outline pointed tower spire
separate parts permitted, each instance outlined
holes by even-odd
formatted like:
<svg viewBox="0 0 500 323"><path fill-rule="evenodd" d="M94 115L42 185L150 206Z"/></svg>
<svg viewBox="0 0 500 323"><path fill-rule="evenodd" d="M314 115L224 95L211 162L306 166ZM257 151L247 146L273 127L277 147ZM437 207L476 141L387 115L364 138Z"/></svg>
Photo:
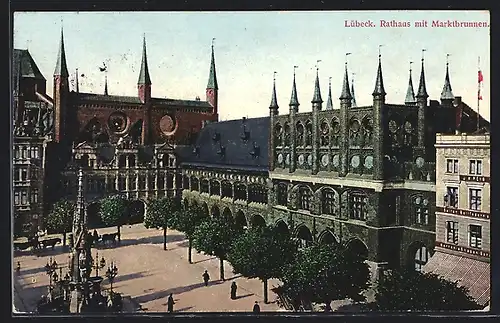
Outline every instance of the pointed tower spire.
<svg viewBox="0 0 500 323"><path fill-rule="evenodd" d="M316 69L316 76L314 92L313 98L311 102L312 103L322 103L323 101L321 95L319 80L319 62L322 60L318 60L317 62Z"/></svg>
<svg viewBox="0 0 500 323"><path fill-rule="evenodd" d="M294 66L293 81L292 92L290 101L289 106L291 107L295 107L296 109L294 110L298 110L298 106L300 105L298 101L297 94L296 86L295 73L295 69L299 67L298 66Z"/></svg>
<svg viewBox="0 0 500 323"><path fill-rule="evenodd" d="M419 86L418 91L416 96L417 100L419 98L427 99L428 97L428 95L426 89L425 77L424 66L424 53L426 50L427 49L422 49L421 69L420 79L419 82Z"/></svg>
<svg viewBox="0 0 500 323"><path fill-rule="evenodd" d="M354 77L355 73L352 73L351 86L351 90L352 102L351 107L357 107L356 98L355 98L354 81Z"/></svg>
<svg viewBox="0 0 500 323"><path fill-rule="evenodd" d="M409 77L409 82L405 100L405 104L408 105L414 105L416 102L415 97L412 80L412 71L411 64L414 62L410 62Z"/></svg>
<svg viewBox="0 0 500 323"><path fill-rule="evenodd" d="M347 61L345 63L345 72L343 82L341 95L339 99L342 100L352 100L352 98L349 86L348 78Z"/></svg>
<svg viewBox="0 0 500 323"><path fill-rule="evenodd" d="M449 66L448 57L451 55L447 54L446 59L446 70L445 81L441 95L440 99L442 100L440 101L453 100L454 100L454 96L452 92L449 75Z"/></svg>
<svg viewBox="0 0 500 323"><path fill-rule="evenodd" d="M371 95L375 96L377 95L381 96L384 96L386 93L384 87L382 74L381 61L381 56L380 49L382 45L379 45L379 53L378 68L377 73L376 82L373 94Z"/></svg>
<svg viewBox="0 0 500 323"><path fill-rule="evenodd" d="M64 43L63 28L62 26L61 29L61 34L59 51L57 59L56 68L55 66L54 76L57 76L68 77L69 75L67 67L65 51Z"/></svg>
<svg viewBox="0 0 500 323"><path fill-rule="evenodd" d="M215 60L214 53L214 45L213 41L216 39L214 37L212 41L211 54L211 61L210 66L209 77L207 85L207 89L211 89L218 90L218 86L216 74Z"/></svg>
<svg viewBox="0 0 500 323"><path fill-rule="evenodd" d="M276 76L277 72L273 72L273 86L271 103L269 109L278 111L279 107L277 102L276 87Z"/></svg>
<svg viewBox="0 0 500 323"><path fill-rule="evenodd" d="M151 85L151 81L148 67L147 56L146 47L146 43L145 34L143 37L143 48L141 66L140 72L138 80L138 85Z"/></svg>
<svg viewBox="0 0 500 323"><path fill-rule="evenodd" d="M76 84L76 92L79 93L79 78L78 67L76 70L75 82Z"/></svg>
<svg viewBox="0 0 500 323"><path fill-rule="evenodd" d="M332 98L331 89L331 81L332 77L329 77L329 82L328 97L327 101L326 110L332 110L333 108Z"/></svg>
<svg viewBox="0 0 500 323"><path fill-rule="evenodd" d="M108 95L108 85L107 78L107 74L106 72L105 79L105 84L104 91L104 95Z"/></svg>

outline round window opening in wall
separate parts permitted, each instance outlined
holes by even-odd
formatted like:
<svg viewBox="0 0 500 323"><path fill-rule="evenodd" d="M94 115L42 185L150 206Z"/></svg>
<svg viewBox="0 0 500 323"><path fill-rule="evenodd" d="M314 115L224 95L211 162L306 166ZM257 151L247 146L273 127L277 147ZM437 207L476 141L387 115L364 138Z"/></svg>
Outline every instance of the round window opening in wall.
<svg viewBox="0 0 500 323"><path fill-rule="evenodd" d="M282 164L280 163L283 163L283 155L282 154L278 154L277 158L278 162L278 163Z"/></svg>
<svg viewBox="0 0 500 323"><path fill-rule="evenodd" d="M160 125L160 130L161 130L163 134L168 135L166 136L172 135L175 133L176 127L175 121L172 116L168 115L164 115L160 120L159 127Z"/></svg>
<svg viewBox="0 0 500 323"><path fill-rule="evenodd" d="M329 156L327 155L323 155L321 158L321 163L324 167L328 166L329 162Z"/></svg>
<svg viewBox="0 0 500 323"><path fill-rule="evenodd" d="M371 156L366 156L364 162L364 167L367 169L371 169L373 166L373 157Z"/></svg>
<svg viewBox="0 0 500 323"><path fill-rule="evenodd" d="M285 164L288 165L290 164L290 154L287 154L285 158Z"/></svg>
<svg viewBox="0 0 500 323"><path fill-rule="evenodd" d="M304 161L305 159L303 155L299 155L298 157L298 161L299 165L303 165L304 163Z"/></svg>
<svg viewBox="0 0 500 323"><path fill-rule="evenodd" d="M309 166L312 166L313 162L313 157L312 155L308 155L307 157L307 161Z"/></svg>
<svg viewBox="0 0 500 323"><path fill-rule="evenodd" d="M113 112L108 119L108 126L111 131L116 133L120 133L124 131L127 127L128 123L128 118L124 113L120 112Z"/></svg>
<svg viewBox="0 0 500 323"><path fill-rule="evenodd" d="M339 155L334 155L332 159L332 163L334 167L338 167L339 165Z"/></svg>

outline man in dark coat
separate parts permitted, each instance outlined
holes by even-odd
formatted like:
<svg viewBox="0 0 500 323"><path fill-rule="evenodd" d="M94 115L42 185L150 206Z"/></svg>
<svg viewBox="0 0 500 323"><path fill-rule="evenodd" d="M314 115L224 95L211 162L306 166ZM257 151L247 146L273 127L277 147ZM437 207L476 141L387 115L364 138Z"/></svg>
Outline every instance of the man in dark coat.
<svg viewBox="0 0 500 323"><path fill-rule="evenodd" d="M231 298L232 300L236 299L236 297L237 287L236 282L233 281L231 285Z"/></svg>
<svg viewBox="0 0 500 323"><path fill-rule="evenodd" d="M253 313L257 313L256 314L260 313L260 307L257 300L256 302L255 300L255 303L253 307Z"/></svg>
<svg viewBox="0 0 500 323"><path fill-rule="evenodd" d="M208 286L208 284L210 277L206 269L203 275L202 275L204 282L205 286Z"/></svg>
<svg viewBox="0 0 500 323"><path fill-rule="evenodd" d="M173 311L173 307L175 303L173 299L172 293L171 293L168 298L167 303L167 311L168 313L172 313Z"/></svg>

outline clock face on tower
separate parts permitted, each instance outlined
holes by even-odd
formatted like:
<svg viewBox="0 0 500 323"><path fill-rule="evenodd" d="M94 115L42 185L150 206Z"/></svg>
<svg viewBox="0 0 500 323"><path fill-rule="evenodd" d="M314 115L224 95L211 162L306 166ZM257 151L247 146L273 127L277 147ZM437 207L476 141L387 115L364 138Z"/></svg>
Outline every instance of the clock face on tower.
<svg viewBox="0 0 500 323"><path fill-rule="evenodd" d="M110 115L110 116L108 120L108 124L109 128L112 132L119 133L123 132L126 128L127 127L128 119L126 115L120 112L115 112Z"/></svg>
<svg viewBox="0 0 500 323"><path fill-rule="evenodd" d="M168 135L172 135L175 131L175 123L174 119L170 116L169 115L165 115L161 118L159 126L163 134Z"/></svg>

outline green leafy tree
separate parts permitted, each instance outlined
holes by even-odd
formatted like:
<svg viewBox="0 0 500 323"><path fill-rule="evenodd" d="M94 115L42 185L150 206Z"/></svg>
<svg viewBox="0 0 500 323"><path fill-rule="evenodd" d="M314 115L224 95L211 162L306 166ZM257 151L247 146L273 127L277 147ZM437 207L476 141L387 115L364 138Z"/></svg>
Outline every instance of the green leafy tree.
<svg viewBox="0 0 500 323"><path fill-rule="evenodd" d="M448 281L435 274L429 273L423 273L408 269L404 270L392 271L386 274L379 280L377 288L376 301L372 304L371 309L385 311L442 311L465 310L472 310L481 308L468 293L468 290L462 286L458 286L457 282Z"/></svg>
<svg viewBox="0 0 500 323"><path fill-rule="evenodd" d="M122 197L118 195L114 195L109 197L105 198L100 201L99 211L99 215L102 221L105 225L112 226L117 226L118 234L118 240L121 241L121 236L120 229L126 217L128 210L128 201Z"/></svg>
<svg viewBox="0 0 500 323"><path fill-rule="evenodd" d="M210 220L202 222L195 230L193 238L193 245L198 252L202 252L207 255L219 257L220 262L220 279L224 281L224 270L223 263L229 253L235 234L233 226L228 224L221 218L210 218Z"/></svg>
<svg viewBox="0 0 500 323"><path fill-rule="evenodd" d="M63 199L56 202L48 215L45 219L45 225L48 230L54 232L63 234L63 246L66 246L66 233L72 230L72 223L75 210L75 203L71 201Z"/></svg>
<svg viewBox="0 0 500 323"><path fill-rule="evenodd" d="M332 300L350 298L356 301L364 300L364 296L361 293L368 288L370 275L368 266L362 257L348 253L342 248L333 244L313 244L312 246L299 250L295 261L291 263L285 268L282 280L284 284L283 287L284 292L297 301L318 302L323 302L327 304L327 310L330 309L329 305Z"/></svg>
<svg viewBox="0 0 500 323"><path fill-rule="evenodd" d="M163 228L163 245L165 251L167 248L166 240L167 236L167 229L170 224L172 218L176 218L177 208L177 203L172 199L168 197L163 197L165 198L155 199L149 201L146 214L145 213L144 224L146 228L154 228L156 229Z"/></svg>
<svg viewBox="0 0 500 323"><path fill-rule="evenodd" d="M249 278L258 278L264 283L264 302L268 304L268 280L272 278L281 278L283 273L283 268L293 262L297 250L297 246L296 242L288 238L284 238L274 234L271 228L265 227L263 228L252 228L236 238L228 255L228 261L232 264L234 272Z"/></svg>
<svg viewBox="0 0 500 323"><path fill-rule="evenodd" d="M180 212L175 212L171 222L171 226L175 229L185 233L187 239L189 243L188 252L188 261L191 265L192 261L192 250L194 234L197 227L203 222L209 219L207 215L206 215L202 206L197 204L192 204L187 207L183 205L179 211Z"/></svg>

